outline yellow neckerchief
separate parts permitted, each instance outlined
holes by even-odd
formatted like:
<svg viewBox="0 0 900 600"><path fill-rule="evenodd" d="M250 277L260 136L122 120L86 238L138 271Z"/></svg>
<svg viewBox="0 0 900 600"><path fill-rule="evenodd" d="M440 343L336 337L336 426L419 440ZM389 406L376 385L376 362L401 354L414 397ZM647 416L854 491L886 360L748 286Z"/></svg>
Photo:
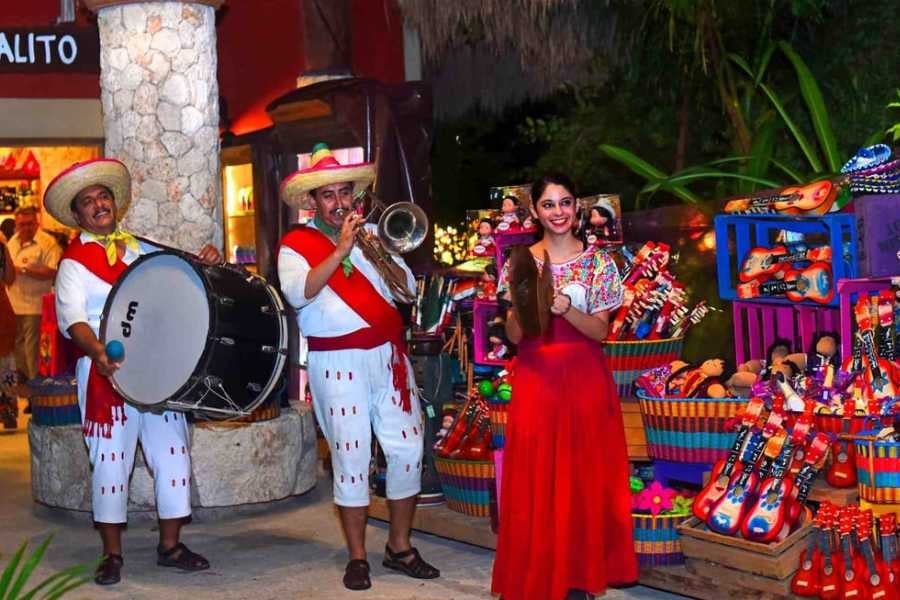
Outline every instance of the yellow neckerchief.
<svg viewBox="0 0 900 600"><path fill-rule="evenodd" d="M109 266L114 266L118 258L116 241L122 241L126 247L135 251L139 251L139 245L137 239L131 234L117 228L115 231L107 235L99 235L82 229L82 232L92 240L98 242L104 246Z"/></svg>

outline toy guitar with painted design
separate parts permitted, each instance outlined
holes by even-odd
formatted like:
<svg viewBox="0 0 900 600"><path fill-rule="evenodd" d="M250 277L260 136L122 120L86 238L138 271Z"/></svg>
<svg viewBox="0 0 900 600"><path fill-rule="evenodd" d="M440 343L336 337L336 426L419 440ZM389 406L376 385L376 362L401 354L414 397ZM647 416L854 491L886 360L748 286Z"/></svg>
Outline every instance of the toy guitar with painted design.
<svg viewBox="0 0 900 600"><path fill-rule="evenodd" d="M695 496L692 506L692 511L695 516L702 521L706 521L713 505L718 502L728 489L730 483L737 478L742 468L739 459L747 444L754 427L766 406L762 398L752 397L748 403L743 413L740 426L731 449L726 458L718 460L713 467L709 480L702 490Z"/></svg>
<svg viewBox="0 0 900 600"><path fill-rule="evenodd" d="M460 443L468 433L479 414L478 406L473 395L466 402L457 415L450 427L446 436L435 444L434 448L438 456L447 457L458 448Z"/></svg>
<svg viewBox="0 0 900 600"><path fill-rule="evenodd" d="M790 186L774 190L759 191L754 196L733 198L726 203L724 212L734 214L769 214L773 213L796 214L825 214L830 208L837 196L838 188L832 181L825 180L809 184L805 186Z"/></svg>
<svg viewBox="0 0 900 600"><path fill-rule="evenodd" d="M854 311L862 353L865 363L866 378L871 395L876 399L888 398L897 395L895 387L891 380L892 370L890 363L878 355L876 348L875 334L873 324L872 310L873 306L867 295L861 293L855 305ZM877 303L874 307L877 319Z"/></svg>
<svg viewBox="0 0 900 600"><path fill-rule="evenodd" d="M894 599L900 597L900 590L896 589L900 581L899 575L900 575L896 549L897 542L896 529L896 513L887 513L879 516L879 529L881 538L882 566L881 576L887 579L890 584L894 589Z"/></svg>
<svg viewBox="0 0 900 600"><path fill-rule="evenodd" d="M831 267L829 263L818 261L801 271L792 269L785 271L783 279L772 279L765 281L756 280L738 285L737 290L738 297L742 299L777 296L783 295L795 302L810 300L823 304L829 303L833 298L834 292Z"/></svg>
<svg viewBox="0 0 900 600"><path fill-rule="evenodd" d="M757 247L752 249L744 259L739 274L740 282L747 282L774 274L789 267L791 263L804 261L821 262L830 262L832 258L832 250L830 246L820 246L799 250L789 250L784 244L770 248Z"/></svg>
<svg viewBox="0 0 900 600"><path fill-rule="evenodd" d="M839 437L832 446L832 462L825 475L826 482L833 487L844 488L854 487L857 483L855 460L856 453L853 443ZM852 419L855 414L856 398L851 397L844 399L843 406L842 432L846 435L850 433Z"/></svg>
<svg viewBox="0 0 900 600"><path fill-rule="evenodd" d="M836 509L829 504L830 510L821 515L822 519L819 538L823 562L820 579L819 596L820 600L837 600L841 593L841 582L836 564L839 559L839 552L834 548L832 530L837 516ZM822 509L820 506L820 514Z"/></svg>
<svg viewBox="0 0 900 600"><path fill-rule="evenodd" d="M707 523L710 529L719 533L731 536L739 530L745 514L749 507L751 498L759 481L759 473L765 466L756 466L761 456L765 455L764 463L771 464L780 453L787 436L779 421L777 428L772 427L773 420L771 415L762 433L761 440L752 447L750 457L745 463L740 475L734 482L730 482L727 491L712 508ZM779 415L783 418L783 411L773 408L772 413Z"/></svg>
<svg viewBox="0 0 900 600"><path fill-rule="evenodd" d="M787 503L785 523L776 539L784 539L799 525L799 521L816 476L824 463L831 445L829 437L824 433L818 432L806 447L804 463L797 475L793 480L793 487Z"/></svg>
<svg viewBox="0 0 900 600"><path fill-rule="evenodd" d="M879 355L885 360L891 362L896 359L896 332L894 314L894 293L890 290L884 290L879 293L878 300L878 310L879 332L877 345Z"/></svg>
<svg viewBox="0 0 900 600"><path fill-rule="evenodd" d="M619 308L611 324L608 339L614 340L618 338L622 332L626 322L626 318L631 310L632 306L636 300L644 295L650 286L650 281L645 279L641 279L632 286L624 286L623 303Z"/></svg>

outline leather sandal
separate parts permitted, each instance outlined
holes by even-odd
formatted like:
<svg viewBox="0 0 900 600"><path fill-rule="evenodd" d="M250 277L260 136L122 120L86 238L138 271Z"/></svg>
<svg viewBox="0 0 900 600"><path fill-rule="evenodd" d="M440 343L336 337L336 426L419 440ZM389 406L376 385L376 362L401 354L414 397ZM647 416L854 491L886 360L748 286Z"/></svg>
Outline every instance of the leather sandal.
<svg viewBox="0 0 900 600"><path fill-rule="evenodd" d="M97 585L113 585L121 581L121 569L124 563L122 556L118 554L106 554L97 567L94 580Z"/></svg>
<svg viewBox="0 0 900 600"><path fill-rule="evenodd" d="M172 567L187 571L199 571L208 569L210 565L206 558L199 554L190 551L183 543L180 542L168 550L164 550L160 547L157 548L158 556L157 565L165 567Z"/></svg>
<svg viewBox="0 0 900 600"><path fill-rule="evenodd" d="M355 591L368 589L371 587L370 572L370 567L368 561L361 559L352 559L347 563L343 579L343 583L346 588Z"/></svg>
<svg viewBox="0 0 900 600"><path fill-rule="evenodd" d="M417 549L413 547L405 551L394 553L386 544L384 558L382 563L384 567L401 572L411 577L418 579L433 579L440 577L440 571L422 559ZM410 556L414 556L412 560L408 562L402 560Z"/></svg>

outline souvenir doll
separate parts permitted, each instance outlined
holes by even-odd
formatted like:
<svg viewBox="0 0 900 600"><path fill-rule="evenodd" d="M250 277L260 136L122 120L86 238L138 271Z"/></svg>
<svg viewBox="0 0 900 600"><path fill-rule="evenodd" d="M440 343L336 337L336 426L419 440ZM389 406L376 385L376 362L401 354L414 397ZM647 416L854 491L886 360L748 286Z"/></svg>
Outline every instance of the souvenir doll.
<svg viewBox="0 0 900 600"><path fill-rule="evenodd" d="M586 228L586 233L585 240L588 245L597 245L616 238L616 225L615 212L607 200L600 200L591 206L589 214L589 222Z"/></svg>
<svg viewBox="0 0 900 600"><path fill-rule="evenodd" d="M501 214L497 226L497 230L504 233L518 231L522 229L520 214L520 201L514 195L508 195L503 198L501 206Z"/></svg>
<svg viewBox="0 0 900 600"><path fill-rule="evenodd" d="M724 383L730 378L734 371L725 359L708 359L698 367L691 370L687 373L680 397L715 398L727 397L730 393Z"/></svg>
<svg viewBox="0 0 900 600"><path fill-rule="evenodd" d="M479 300L496 301L497 297L497 273L496 266L492 263L487 265L479 281L476 296Z"/></svg>
<svg viewBox="0 0 900 600"><path fill-rule="evenodd" d="M487 357L489 360L496 361L504 360L508 353L508 348L505 331L505 322L503 318L498 315L488 324L487 334L489 351Z"/></svg>
<svg viewBox="0 0 900 600"><path fill-rule="evenodd" d="M480 219L478 226L478 237L472 249L473 256L493 256L495 251L494 246L494 241L492 236L493 228L491 221L488 219Z"/></svg>

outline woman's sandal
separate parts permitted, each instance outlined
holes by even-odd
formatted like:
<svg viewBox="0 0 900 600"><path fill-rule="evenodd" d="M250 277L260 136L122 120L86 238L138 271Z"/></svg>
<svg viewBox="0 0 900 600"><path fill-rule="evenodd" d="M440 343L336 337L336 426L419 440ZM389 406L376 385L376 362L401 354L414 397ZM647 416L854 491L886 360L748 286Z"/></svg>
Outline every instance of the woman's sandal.
<svg viewBox="0 0 900 600"><path fill-rule="evenodd" d="M352 590L365 590L371 588L370 571L370 567L367 561L362 559L353 559L348 562L343 579L343 583L346 588Z"/></svg>
<svg viewBox="0 0 900 600"><path fill-rule="evenodd" d="M106 554L97 567L94 580L97 585L110 585L118 583L121 579L121 569L124 563L122 556L118 554Z"/></svg>
<svg viewBox="0 0 900 600"><path fill-rule="evenodd" d="M394 553L386 544L384 558L382 563L384 567L401 572L411 577L419 579L433 579L440 577L440 571L422 559L417 549L413 547L405 551ZM403 559L413 555L413 560L407 563Z"/></svg>
<svg viewBox="0 0 900 600"><path fill-rule="evenodd" d="M184 544L180 542L168 550L163 550L158 546L158 556L157 565L165 567L173 567L187 571L199 571L208 569L210 566L209 562L203 556L189 550Z"/></svg>

